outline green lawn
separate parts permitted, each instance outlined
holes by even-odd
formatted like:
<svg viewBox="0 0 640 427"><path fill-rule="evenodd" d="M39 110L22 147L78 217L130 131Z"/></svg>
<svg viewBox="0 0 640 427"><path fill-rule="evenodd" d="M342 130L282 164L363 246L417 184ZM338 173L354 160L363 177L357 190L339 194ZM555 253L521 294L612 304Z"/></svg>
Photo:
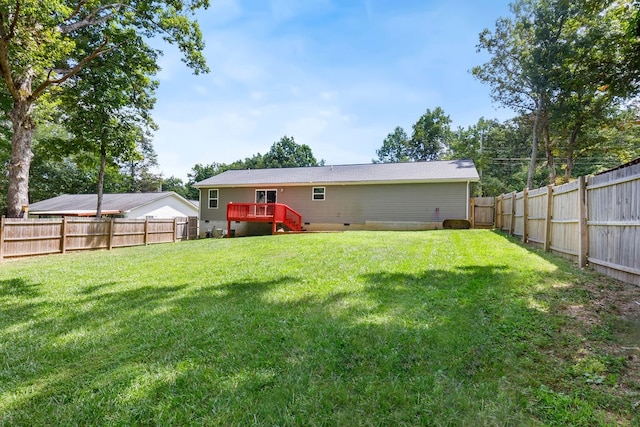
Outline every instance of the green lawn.
<svg viewBox="0 0 640 427"><path fill-rule="evenodd" d="M287 235L230 239L215 239L12 261L0 264L0 425L449 425L639 425L640 383L629 372L628 359L612 349L622 346L631 326L607 309L589 314L596 294L588 289L615 290L621 284L574 268L563 260L526 248L500 234L485 230L422 232L361 232Z"/></svg>

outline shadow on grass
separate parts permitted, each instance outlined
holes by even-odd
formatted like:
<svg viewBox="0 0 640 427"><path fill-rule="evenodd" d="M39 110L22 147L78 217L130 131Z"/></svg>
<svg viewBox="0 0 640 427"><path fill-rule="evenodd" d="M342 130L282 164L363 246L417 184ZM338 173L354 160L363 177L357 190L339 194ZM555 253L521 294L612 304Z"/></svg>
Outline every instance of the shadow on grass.
<svg viewBox="0 0 640 427"><path fill-rule="evenodd" d="M15 279L0 280L0 298L13 297L35 298L40 295L39 286L35 284L32 284L21 278L13 278Z"/></svg>
<svg viewBox="0 0 640 427"><path fill-rule="evenodd" d="M110 282L83 289L76 300L48 302L39 308L40 316L17 336L3 332L2 342L15 342L13 348L3 348L0 375L0 424L104 424L315 425L526 424L531 416L527 391L562 378L544 350L559 342L574 349L577 345L573 336L559 332L563 319L530 301L537 296L522 290L522 273L504 265L464 267L452 270L427 270L417 274L370 272L355 278L360 286L323 295L299 290L302 277L284 276L270 280L242 280L214 285L194 283L160 287L149 286L119 291ZM537 292L547 300L576 297L561 290ZM14 289L38 289L26 283L14 283ZM2 319L2 331L11 320L12 313Z"/></svg>
<svg viewBox="0 0 640 427"><path fill-rule="evenodd" d="M10 327L15 324L19 324L34 318L42 304L38 298L41 294L39 284L30 283L22 278L14 278L0 281L0 331Z"/></svg>

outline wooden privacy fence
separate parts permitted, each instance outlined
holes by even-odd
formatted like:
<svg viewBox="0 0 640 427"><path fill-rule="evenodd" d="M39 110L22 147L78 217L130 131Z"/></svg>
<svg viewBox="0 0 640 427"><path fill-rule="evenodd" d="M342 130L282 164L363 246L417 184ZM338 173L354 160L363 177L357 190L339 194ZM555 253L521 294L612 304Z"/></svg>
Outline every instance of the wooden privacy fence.
<svg viewBox="0 0 640 427"><path fill-rule="evenodd" d="M580 178L576 181L567 184L504 194L495 198L495 227L521 237L523 241L537 245L547 251L552 251L572 260L582 267L588 264L597 271L628 283L640 285L640 163L599 175Z"/></svg>
<svg viewBox="0 0 640 427"><path fill-rule="evenodd" d="M69 217L50 219L11 219L2 217L0 225L0 260L6 258L61 253L72 251L102 249L172 242L197 238L197 217L166 219L88 219Z"/></svg>

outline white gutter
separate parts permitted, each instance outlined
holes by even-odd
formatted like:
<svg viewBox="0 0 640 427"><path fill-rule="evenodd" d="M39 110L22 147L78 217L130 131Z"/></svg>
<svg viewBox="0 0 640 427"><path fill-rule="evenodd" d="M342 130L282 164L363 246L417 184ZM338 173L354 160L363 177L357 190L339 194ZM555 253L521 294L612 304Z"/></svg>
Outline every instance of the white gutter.
<svg viewBox="0 0 640 427"><path fill-rule="evenodd" d="M257 186L288 187L313 186L331 186L360 185L375 185L398 184L428 184L445 183L478 182L479 178L471 181L467 178L448 178L439 179L435 178L424 180L374 180L368 181L364 180L354 181L322 181L292 182L246 183L197 184L192 187L200 189L204 188L252 188Z"/></svg>

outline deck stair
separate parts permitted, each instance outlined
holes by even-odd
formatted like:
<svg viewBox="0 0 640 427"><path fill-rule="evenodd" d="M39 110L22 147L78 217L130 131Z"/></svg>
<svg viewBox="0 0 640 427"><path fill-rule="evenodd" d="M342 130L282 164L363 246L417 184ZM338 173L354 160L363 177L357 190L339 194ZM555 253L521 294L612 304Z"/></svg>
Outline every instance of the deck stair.
<svg viewBox="0 0 640 427"><path fill-rule="evenodd" d="M302 232L302 215L285 204L275 203L229 203L227 206L227 236L231 236L231 221L258 222L266 222L272 224L272 234L278 233L278 225L287 227L290 232Z"/></svg>

